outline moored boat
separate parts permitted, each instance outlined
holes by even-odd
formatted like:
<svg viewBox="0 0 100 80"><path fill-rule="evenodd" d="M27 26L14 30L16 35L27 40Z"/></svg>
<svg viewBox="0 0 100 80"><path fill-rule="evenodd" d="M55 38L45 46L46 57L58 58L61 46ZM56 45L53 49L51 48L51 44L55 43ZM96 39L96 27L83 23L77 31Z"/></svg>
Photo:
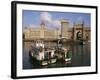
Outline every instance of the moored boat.
<svg viewBox="0 0 100 80"><path fill-rule="evenodd" d="M40 45L40 43L36 43L36 46L31 46L31 50L30 48L29 54L32 59L33 60L34 60L38 63L40 64L38 65L47 65L53 63L57 62L56 61L55 52L54 54L55 51L56 50L44 47L43 41Z"/></svg>
<svg viewBox="0 0 100 80"><path fill-rule="evenodd" d="M65 60L64 58L65 62L70 61L71 61L72 57L72 52L73 51L69 50L65 53Z"/></svg>

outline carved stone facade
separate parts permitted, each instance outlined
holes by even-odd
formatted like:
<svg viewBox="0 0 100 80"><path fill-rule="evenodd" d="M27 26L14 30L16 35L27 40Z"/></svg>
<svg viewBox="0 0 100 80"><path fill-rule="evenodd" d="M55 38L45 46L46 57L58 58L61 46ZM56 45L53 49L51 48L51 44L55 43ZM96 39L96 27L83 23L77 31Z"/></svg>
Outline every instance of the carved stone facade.
<svg viewBox="0 0 100 80"><path fill-rule="evenodd" d="M69 26L69 21L67 20L61 20L61 29L57 30L58 29L50 29L47 27L46 27L44 23L40 23L42 24L38 27L36 28L28 28L24 29L24 34L23 32L24 36L24 39L27 40L36 40L41 39L52 40L56 40L60 38L60 37L71 40L79 40L77 39L90 40L91 38L91 31L90 27L87 27L82 24L76 24L72 27Z"/></svg>
<svg viewBox="0 0 100 80"><path fill-rule="evenodd" d="M48 40L46 39L54 39L52 40L58 39L59 35L58 37L59 33L59 31L54 29L55 30L49 29L45 26L41 26L38 28L28 28L24 30L25 40L33 40L44 39Z"/></svg>
<svg viewBox="0 0 100 80"><path fill-rule="evenodd" d="M75 30L73 30L74 34L73 33L74 37L73 39L76 40L78 39L78 37L83 39L84 40L90 40L91 36L91 32L90 27L86 27L82 24L76 24L73 29Z"/></svg>

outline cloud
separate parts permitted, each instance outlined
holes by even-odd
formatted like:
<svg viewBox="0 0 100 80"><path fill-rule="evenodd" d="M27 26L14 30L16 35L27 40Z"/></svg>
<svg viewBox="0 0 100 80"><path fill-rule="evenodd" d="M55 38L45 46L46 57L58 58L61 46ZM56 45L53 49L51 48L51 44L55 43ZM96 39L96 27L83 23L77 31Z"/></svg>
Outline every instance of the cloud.
<svg viewBox="0 0 100 80"><path fill-rule="evenodd" d="M61 24L59 20L56 20L52 19L52 15L48 12L42 12L40 15L40 20L44 22L48 28L60 28Z"/></svg>
<svg viewBox="0 0 100 80"><path fill-rule="evenodd" d="M56 28L60 28L61 24L62 23L58 20L54 20L52 23L52 26Z"/></svg>
<svg viewBox="0 0 100 80"><path fill-rule="evenodd" d="M47 12L42 12L40 15L40 20L48 23L52 23L52 18L51 14L50 14Z"/></svg>
<svg viewBox="0 0 100 80"><path fill-rule="evenodd" d="M81 16L79 16L76 21L78 23L82 23L83 21L83 17Z"/></svg>
<svg viewBox="0 0 100 80"><path fill-rule="evenodd" d="M40 26L39 25L31 24L27 27L28 26L25 27L24 25L23 30L29 28L39 28Z"/></svg>

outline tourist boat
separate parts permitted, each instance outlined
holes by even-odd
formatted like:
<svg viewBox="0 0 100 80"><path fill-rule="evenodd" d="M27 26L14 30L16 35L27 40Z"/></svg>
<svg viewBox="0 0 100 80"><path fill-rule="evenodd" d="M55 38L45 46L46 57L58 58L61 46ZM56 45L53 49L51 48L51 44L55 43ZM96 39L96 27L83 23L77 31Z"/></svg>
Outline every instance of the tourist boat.
<svg viewBox="0 0 100 80"><path fill-rule="evenodd" d="M44 48L44 45L42 43L41 46L39 44L41 43L37 44L36 45L36 46L32 46L29 52L29 55L32 59L33 60L40 64L41 65L46 65L51 64L56 62L55 52L54 54L55 50L54 49ZM37 46L37 45L38 45L39 46Z"/></svg>
<svg viewBox="0 0 100 80"><path fill-rule="evenodd" d="M57 62L56 61L56 57L54 55L54 50L47 50L43 49L42 51L42 47L34 47L36 48L32 48L29 52L29 54L32 59L36 61L41 65L47 65L53 63Z"/></svg>
<svg viewBox="0 0 100 80"><path fill-rule="evenodd" d="M63 58L65 62L71 61L72 57L72 51L70 49L62 47L63 52L64 54L64 58Z"/></svg>
<svg viewBox="0 0 100 80"><path fill-rule="evenodd" d="M66 48L62 47L59 48L55 50L57 51L55 52L57 57L57 60L63 60L65 62L71 61L72 57L72 51Z"/></svg>

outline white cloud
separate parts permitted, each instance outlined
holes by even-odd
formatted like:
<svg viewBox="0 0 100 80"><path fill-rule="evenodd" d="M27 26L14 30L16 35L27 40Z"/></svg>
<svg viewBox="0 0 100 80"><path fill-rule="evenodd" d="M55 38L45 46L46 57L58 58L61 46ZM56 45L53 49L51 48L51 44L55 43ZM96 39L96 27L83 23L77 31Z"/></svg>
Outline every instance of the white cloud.
<svg viewBox="0 0 100 80"><path fill-rule="evenodd" d="M83 21L83 17L81 16L79 16L76 21L78 22L76 23L82 23Z"/></svg>
<svg viewBox="0 0 100 80"><path fill-rule="evenodd" d="M44 22L47 26L49 28L60 28L61 24L59 20L54 20L52 19L52 15L50 13L46 12L42 12L40 15L40 20L43 21L44 21Z"/></svg>
<svg viewBox="0 0 100 80"><path fill-rule="evenodd" d="M52 26L56 28L59 28L61 26L61 22L59 20L55 20L52 22Z"/></svg>
<svg viewBox="0 0 100 80"><path fill-rule="evenodd" d="M40 20L45 22L48 23L52 23L52 18L51 14L50 14L47 12L42 12L40 15Z"/></svg>

